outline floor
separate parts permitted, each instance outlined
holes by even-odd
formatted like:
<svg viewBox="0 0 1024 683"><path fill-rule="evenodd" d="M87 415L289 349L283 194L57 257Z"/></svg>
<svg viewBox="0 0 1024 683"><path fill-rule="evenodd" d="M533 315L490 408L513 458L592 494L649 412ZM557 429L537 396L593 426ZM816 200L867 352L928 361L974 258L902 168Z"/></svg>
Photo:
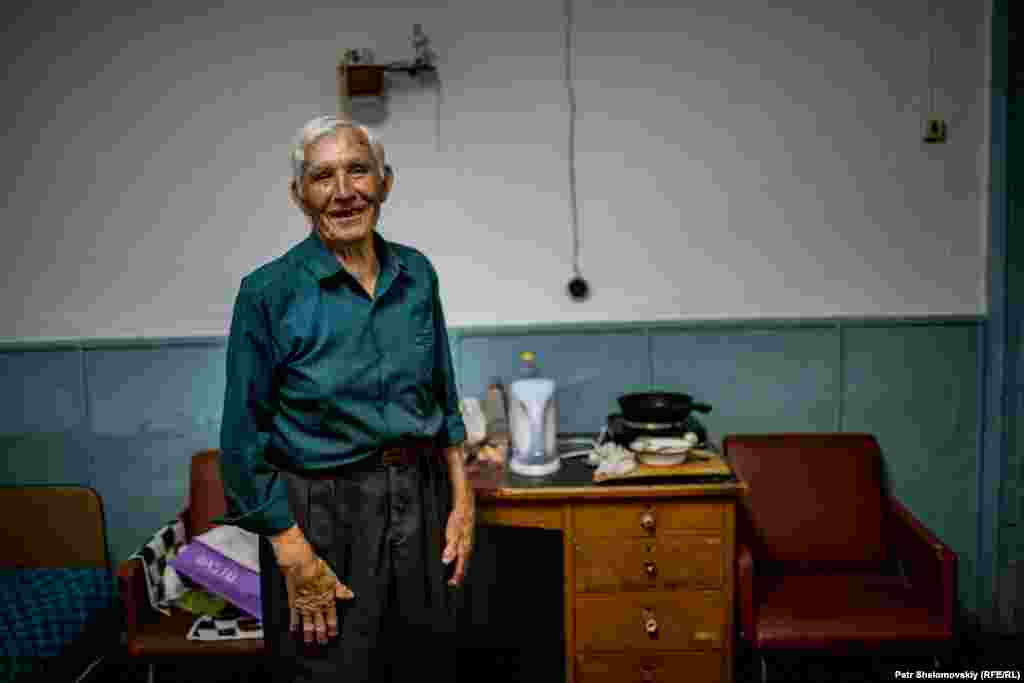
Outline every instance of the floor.
<svg viewBox="0 0 1024 683"><path fill-rule="evenodd" d="M815 682L863 683L895 680L895 671L930 671L934 668L929 658L900 657L877 661L861 658L773 658L769 663L769 680L790 683ZM486 671L486 676L474 675L473 679L485 680L489 683L547 683L560 681L557 662L552 665L532 652L525 655L512 651L469 651L462 658L463 666L475 672ZM1004 637L979 645L962 647L945 671L1020 670L1024 667L1024 637ZM205 660L199 667L184 665L176 667L165 666L158 670L157 683L259 683L264 680L259 662L242 663L236 662L214 663ZM96 670L86 683L146 683L145 668L125 658L113 657ZM759 680L759 663L742 650L737 657L736 683L752 683Z"/></svg>

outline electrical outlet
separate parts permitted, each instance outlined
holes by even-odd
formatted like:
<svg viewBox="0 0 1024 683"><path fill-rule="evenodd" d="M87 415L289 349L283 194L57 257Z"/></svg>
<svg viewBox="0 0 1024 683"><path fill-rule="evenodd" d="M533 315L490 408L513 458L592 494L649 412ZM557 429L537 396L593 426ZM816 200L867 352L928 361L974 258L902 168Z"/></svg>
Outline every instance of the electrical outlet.
<svg viewBox="0 0 1024 683"><path fill-rule="evenodd" d="M945 120L941 116L933 115L927 119L925 129L924 142L929 143L945 143L947 136L947 128Z"/></svg>

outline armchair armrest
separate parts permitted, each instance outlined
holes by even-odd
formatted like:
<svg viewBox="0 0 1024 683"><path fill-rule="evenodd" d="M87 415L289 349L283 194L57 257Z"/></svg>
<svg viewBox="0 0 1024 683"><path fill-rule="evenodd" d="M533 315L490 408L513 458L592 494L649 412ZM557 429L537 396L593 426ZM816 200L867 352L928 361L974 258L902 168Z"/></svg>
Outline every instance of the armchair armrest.
<svg viewBox="0 0 1024 683"><path fill-rule="evenodd" d="M755 584L755 565L753 549L754 534L744 510L740 508L736 517L736 564L735 587L736 603L741 638L753 644L756 637L755 628L756 617Z"/></svg>
<svg viewBox="0 0 1024 683"><path fill-rule="evenodd" d="M124 613L124 622L129 650L136 641L141 628L145 624L154 622L160 615L150 605L146 587L142 561L138 559L131 559L121 563L118 568L118 582L122 606Z"/></svg>
<svg viewBox="0 0 1024 683"><path fill-rule="evenodd" d="M118 565L117 575L120 597L124 612L124 622L127 638L129 653L133 655L140 654L133 649L138 645L137 636L145 625L157 622L164 616L151 606L146 581L144 564L140 558L126 560ZM189 509L187 505L177 517L184 522L186 543L192 538L188 527Z"/></svg>
<svg viewBox="0 0 1024 683"><path fill-rule="evenodd" d="M736 551L736 598L739 615L738 621L740 629L740 637L752 644L756 636L754 628L756 604L754 598L754 561L751 546L742 541L738 541Z"/></svg>
<svg viewBox="0 0 1024 683"><path fill-rule="evenodd" d="M954 608L956 593L956 571L957 557L954 551L939 539L914 516L912 512L894 498L889 497L885 532L895 557L899 560L911 589L922 597L927 605L940 617L947 635L953 637Z"/></svg>

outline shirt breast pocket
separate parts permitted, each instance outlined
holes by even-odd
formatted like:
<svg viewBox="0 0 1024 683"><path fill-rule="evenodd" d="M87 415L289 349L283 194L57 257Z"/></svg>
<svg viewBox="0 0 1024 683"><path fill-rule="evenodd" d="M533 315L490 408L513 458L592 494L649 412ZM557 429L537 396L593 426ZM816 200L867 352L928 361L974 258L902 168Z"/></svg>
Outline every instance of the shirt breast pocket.
<svg viewBox="0 0 1024 683"><path fill-rule="evenodd" d="M413 340L416 346L422 349L432 349L434 342L434 328L432 312L432 307L429 301L424 301L413 307L410 316Z"/></svg>
<svg viewBox="0 0 1024 683"><path fill-rule="evenodd" d="M412 339L412 343L407 346L406 356L408 364L407 368L416 384L424 384L429 383L433 374L434 362L433 343L434 343L432 330L415 330Z"/></svg>
<svg viewBox="0 0 1024 683"><path fill-rule="evenodd" d="M414 342L417 347L425 350L429 350L433 348L434 339L434 335L432 326L429 326L425 329L417 330L414 335Z"/></svg>
<svg viewBox="0 0 1024 683"><path fill-rule="evenodd" d="M412 343L409 349L413 375L419 383L428 383L433 375L435 334L430 307L418 307L412 311L411 320L411 331Z"/></svg>

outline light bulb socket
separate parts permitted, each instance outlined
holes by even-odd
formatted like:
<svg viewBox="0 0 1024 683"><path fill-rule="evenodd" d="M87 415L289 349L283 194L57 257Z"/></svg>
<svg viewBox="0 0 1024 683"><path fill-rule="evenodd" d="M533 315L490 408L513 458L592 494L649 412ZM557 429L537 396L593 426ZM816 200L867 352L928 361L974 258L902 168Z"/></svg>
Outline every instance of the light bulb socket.
<svg viewBox="0 0 1024 683"><path fill-rule="evenodd" d="M567 286L567 290L570 297L573 301L581 302L588 298L590 290L588 283L582 277L576 276L570 280Z"/></svg>

